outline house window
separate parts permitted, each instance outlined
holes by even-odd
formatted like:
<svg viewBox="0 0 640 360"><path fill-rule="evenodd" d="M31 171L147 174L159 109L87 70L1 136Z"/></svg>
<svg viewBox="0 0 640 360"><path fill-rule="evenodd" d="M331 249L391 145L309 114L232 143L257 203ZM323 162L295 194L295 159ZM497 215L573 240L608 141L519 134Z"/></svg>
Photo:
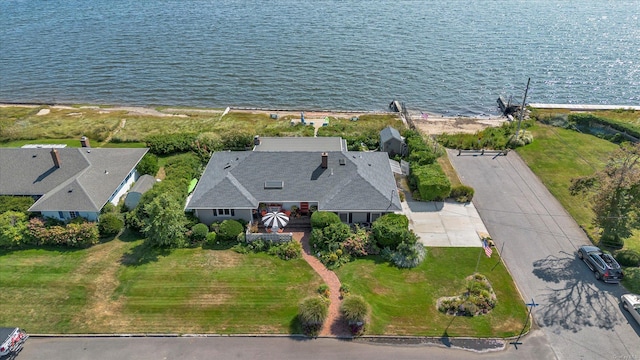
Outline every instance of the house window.
<svg viewBox="0 0 640 360"><path fill-rule="evenodd" d="M69 214L71 219L73 219L79 216L79 212L75 211L70 211Z"/></svg>
<svg viewBox="0 0 640 360"><path fill-rule="evenodd" d="M64 213L62 211L58 211L58 215L60 219L64 219Z"/></svg>
<svg viewBox="0 0 640 360"><path fill-rule="evenodd" d="M349 214L347 213L339 213L339 217L342 222L347 223L349 219L348 220L348 216Z"/></svg>
<svg viewBox="0 0 640 360"><path fill-rule="evenodd" d="M370 222L374 222L375 220L381 216L381 213L371 213L370 218Z"/></svg>
<svg viewBox="0 0 640 360"><path fill-rule="evenodd" d="M234 209L215 209L214 211L214 215L219 216L235 216L235 212Z"/></svg>

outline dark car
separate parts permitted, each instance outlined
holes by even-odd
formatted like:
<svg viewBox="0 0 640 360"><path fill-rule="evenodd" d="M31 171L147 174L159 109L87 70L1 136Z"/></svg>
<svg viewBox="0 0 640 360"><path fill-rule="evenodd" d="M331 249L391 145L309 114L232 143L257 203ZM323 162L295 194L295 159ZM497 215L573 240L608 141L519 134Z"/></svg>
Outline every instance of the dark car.
<svg viewBox="0 0 640 360"><path fill-rule="evenodd" d="M622 279L624 275L622 269L615 259L610 254L604 253L597 247L593 246L581 246L578 250L577 254L579 258L583 260L594 273L596 279L609 283L619 283Z"/></svg>

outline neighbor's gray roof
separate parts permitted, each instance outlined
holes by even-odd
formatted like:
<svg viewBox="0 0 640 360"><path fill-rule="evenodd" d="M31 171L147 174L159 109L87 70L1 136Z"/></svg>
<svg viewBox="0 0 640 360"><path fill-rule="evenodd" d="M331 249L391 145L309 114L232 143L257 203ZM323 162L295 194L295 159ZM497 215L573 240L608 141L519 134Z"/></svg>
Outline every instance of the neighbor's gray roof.
<svg viewBox="0 0 640 360"><path fill-rule="evenodd" d="M135 183L128 192L132 193L137 192L141 194L145 194L144 193L152 188L156 182L156 180L153 176L146 174L141 176L140 176Z"/></svg>
<svg viewBox="0 0 640 360"><path fill-rule="evenodd" d="M22 195L41 196L29 210L34 211L99 211L126 177L135 167L148 150L144 148L128 149L64 148L58 149L61 167L55 169L49 149L0 148L0 195Z"/></svg>
<svg viewBox="0 0 640 360"><path fill-rule="evenodd" d="M314 152L331 151L347 151L347 142L340 137L260 137L260 144L254 147L254 151L310 151Z"/></svg>
<svg viewBox="0 0 640 360"><path fill-rule="evenodd" d="M380 134L381 142L385 142L390 139L394 138L399 140L402 141L402 138L398 130L390 126L387 126L387 127L382 130L381 130Z"/></svg>
<svg viewBox="0 0 640 360"><path fill-rule="evenodd" d="M256 208L260 202L318 202L320 210L335 211L396 211L401 209L395 180L390 167L387 152L346 152L334 151L328 152L328 169L321 169L321 152L240 152L222 152L214 153L201 178L187 207L189 209L232 208ZM265 181L281 181L285 184L282 189L264 189ZM344 160L344 165L340 165L340 160Z"/></svg>

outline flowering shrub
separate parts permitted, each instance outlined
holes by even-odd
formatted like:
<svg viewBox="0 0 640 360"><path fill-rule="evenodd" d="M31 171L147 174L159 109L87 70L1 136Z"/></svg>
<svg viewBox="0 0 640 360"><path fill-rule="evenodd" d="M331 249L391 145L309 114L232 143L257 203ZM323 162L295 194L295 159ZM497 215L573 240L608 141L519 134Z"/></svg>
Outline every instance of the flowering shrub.
<svg viewBox="0 0 640 360"><path fill-rule="evenodd" d="M74 247L82 247L97 244L99 240L99 233L96 223L82 222L84 223L70 223L65 226L63 225L45 226L44 220L40 218L34 218L29 221L28 227L30 235L35 239L36 244L41 245L58 245Z"/></svg>

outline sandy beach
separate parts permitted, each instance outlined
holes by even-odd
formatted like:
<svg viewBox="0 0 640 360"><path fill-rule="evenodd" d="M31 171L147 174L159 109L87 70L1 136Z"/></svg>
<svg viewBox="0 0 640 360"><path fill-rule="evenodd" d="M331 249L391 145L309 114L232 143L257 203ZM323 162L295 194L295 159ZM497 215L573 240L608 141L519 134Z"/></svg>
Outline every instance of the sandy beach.
<svg viewBox="0 0 640 360"><path fill-rule="evenodd" d="M461 116L449 117L423 111L412 110L409 115L415 126L428 135L435 135L445 133L474 133L488 127L499 126L508 119L502 116L480 117L467 117ZM227 109L178 108L156 108L137 106L87 106L20 104L11 104L3 103L0 107L18 107L41 108L37 115L44 116L48 114L51 109L76 109L80 111L86 109L96 110L102 113L106 113L118 111L125 111L131 114L164 117L187 117L191 114L223 114ZM386 113L382 111L374 112L354 111L314 111L303 111L306 122L315 122L318 126L322 125L322 120L326 117L342 118L347 119L364 115ZM262 114L275 114L279 117L291 116L299 120L301 110L279 110L259 109L229 108L229 112L240 112Z"/></svg>

